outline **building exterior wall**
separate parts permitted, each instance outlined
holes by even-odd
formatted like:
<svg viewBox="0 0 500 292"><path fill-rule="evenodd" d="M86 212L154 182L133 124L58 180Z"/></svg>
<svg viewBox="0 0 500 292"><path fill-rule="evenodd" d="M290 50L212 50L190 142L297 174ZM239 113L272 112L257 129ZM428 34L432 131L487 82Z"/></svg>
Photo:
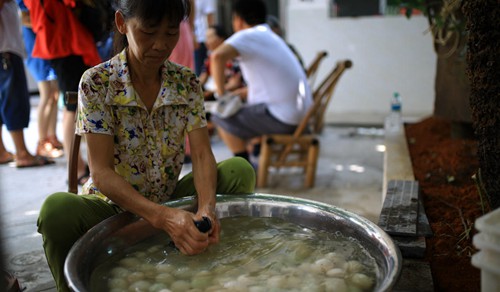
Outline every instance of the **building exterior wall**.
<svg viewBox="0 0 500 292"><path fill-rule="evenodd" d="M330 18L328 0L281 0L287 41L294 45L301 54L307 66L319 50L325 50L330 54L320 66L316 82L322 79L339 59L352 59L353 67L346 72L340 81L327 111L326 123L340 123L381 124L390 107L389 102L394 91L399 91L403 100L403 117L408 120L420 119L432 114L434 103L434 91L436 64L436 54L434 53L431 34L427 33L428 25L425 16L413 16L410 20L403 16L379 16Z"/></svg>

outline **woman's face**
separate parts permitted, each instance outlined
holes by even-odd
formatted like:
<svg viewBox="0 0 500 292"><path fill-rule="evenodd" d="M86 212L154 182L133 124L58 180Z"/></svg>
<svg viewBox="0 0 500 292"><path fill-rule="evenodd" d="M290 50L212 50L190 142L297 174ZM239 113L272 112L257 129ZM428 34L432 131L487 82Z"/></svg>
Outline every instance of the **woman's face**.
<svg viewBox="0 0 500 292"><path fill-rule="evenodd" d="M168 19L164 18L161 22L153 26L147 23L142 22L137 18L131 18L125 21L120 12L117 12L116 19L116 24L119 32L126 35L129 44L128 49L129 54L128 57L134 59L143 65L155 67L161 66L170 55L178 42L179 36L179 25L173 27L169 25Z"/></svg>

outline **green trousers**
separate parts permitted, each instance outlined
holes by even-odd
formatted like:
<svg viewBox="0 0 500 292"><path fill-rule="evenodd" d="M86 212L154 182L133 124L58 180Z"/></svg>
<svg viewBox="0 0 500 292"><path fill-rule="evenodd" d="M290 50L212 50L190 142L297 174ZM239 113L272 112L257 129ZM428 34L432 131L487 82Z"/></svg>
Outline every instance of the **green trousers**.
<svg viewBox="0 0 500 292"><path fill-rule="evenodd" d="M120 213L121 209L94 196L88 195L80 195L64 192L59 192L51 195L45 200L41 208L37 224L39 233L43 236L43 245L48 264L56 283L58 291L69 291L64 275L64 262L69 251L75 242L91 228L107 218ZM255 171L245 159L234 157L217 164L217 185L216 192L222 194L236 194L253 193L255 184ZM196 196L196 191L194 185L192 172L180 180L175 190L175 199L187 196Z"/></svg>

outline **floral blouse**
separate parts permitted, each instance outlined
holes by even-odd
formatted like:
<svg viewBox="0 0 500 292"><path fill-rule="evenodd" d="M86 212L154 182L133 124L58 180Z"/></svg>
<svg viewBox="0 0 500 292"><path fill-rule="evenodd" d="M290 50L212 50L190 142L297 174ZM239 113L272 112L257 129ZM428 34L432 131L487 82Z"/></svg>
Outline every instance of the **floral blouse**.
<svg viewBox="0 0 500 292"><path fill-rule="evenodd" d="M175 189L184 160L185 142L186 133L198 128L207 126L201 88L195 73L184 67L167 61L162 66L162 84L156 100L150 113L132 86L125 50L110 60L88 70L82 76L79 91L76 133L80 134L93 133L112 135L114 140L114 159L115 171L127 181L140 193L152 201L161 203L167 201ZM91 179L83 188L83 194L94 194L108 201L111 201L94 186Z"/></svg>

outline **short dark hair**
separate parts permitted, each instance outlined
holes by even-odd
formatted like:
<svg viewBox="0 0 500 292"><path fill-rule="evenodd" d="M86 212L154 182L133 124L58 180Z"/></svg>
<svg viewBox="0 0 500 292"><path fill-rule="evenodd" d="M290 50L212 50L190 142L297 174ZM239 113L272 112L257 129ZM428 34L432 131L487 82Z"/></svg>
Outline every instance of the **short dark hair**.
<svg viewBox="0 0 500 292"><path fill-rule="evenodd" d="M116 0L114 6L116 10L120 11L126 20L132 18L136 17L140 20L154 26L161 22L165 18L169 20L169 25L174 26L179 26L181 22L189 17L191 9L190 0ZM115 27L114 42L114 49L115 53L119 52L129 45L125 36L117 32Z"/></svg>
<svg viewBox="0 0 500 292"><path fill-rule="evenodd" d="M233 6L233 12L244 20L247 24L251 25L255 25L262 24L266 22L267 9L265 3L261 0L237 0Z"/></svg>
<svg viewBox="0 0 500 292"><path fill-rule="evenodd" d="M223 39L227 39L228 35L225 30L223 26L219 25L211 25L210 28L214 30L217 36Z"/></svg>

